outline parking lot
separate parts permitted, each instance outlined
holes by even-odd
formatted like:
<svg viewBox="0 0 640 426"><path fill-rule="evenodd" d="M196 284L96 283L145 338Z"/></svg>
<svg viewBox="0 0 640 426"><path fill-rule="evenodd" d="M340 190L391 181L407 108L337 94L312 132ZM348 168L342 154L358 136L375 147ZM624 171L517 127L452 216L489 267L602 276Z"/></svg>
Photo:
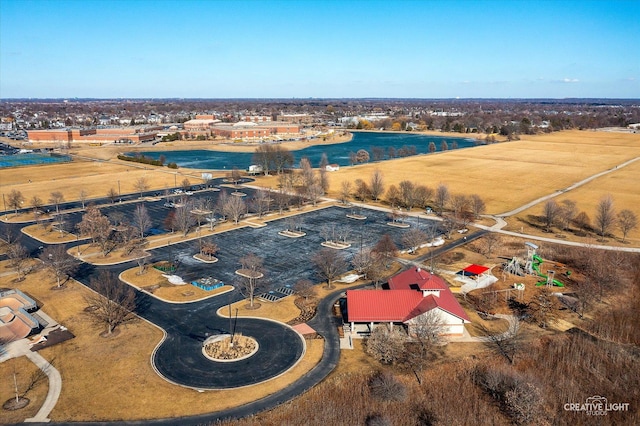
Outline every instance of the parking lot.
<svg viewBox="0 0 640 426"><path fill-rule="evenodd" d="M367 216L367 220L357 220L346 217L350 210L339 207L330 207L320 210L301 214L302 220L301 230L307 235L300 238L291 238L277 234L287 228L286 219L279 219L269 222L267 226L262 228L246 227L202 238L216 243L221 250L215 256L220 260L212 264L203 263L193 258L200 248L197 240L172 245L152 250L152 261L164 260L174 262L179 266L175 273L188 282L210 276L228 284L233 284L237 277L235 271L241 268L240 259L248 254L252 253L264 259L265 276L261 280L268 290L295 284L299 280L305 278L315 282L323 281L316 272L311 259L315 253L322 249L321 243L325 241L322 229L335 226L336 232L348 233L347 242L351 243L351 247L340 251L348 263L360 249L374 246L384 234L389 234L400 249L402 245L402 236L409 228L400 228L388 225L386 213L374 210L362 209L361 214ZM421 219L420 226L432 225L438 222ZM418 226L417 219L411 217L408 221L413 227Z"/></svg>

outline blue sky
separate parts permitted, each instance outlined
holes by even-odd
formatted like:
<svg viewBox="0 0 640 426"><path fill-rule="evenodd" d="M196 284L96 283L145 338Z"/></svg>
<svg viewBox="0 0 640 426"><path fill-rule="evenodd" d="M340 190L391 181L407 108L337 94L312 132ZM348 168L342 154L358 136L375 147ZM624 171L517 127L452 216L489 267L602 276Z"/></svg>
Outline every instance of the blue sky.
<svg viewBox="0 0 640 426"><path fill-rule="evenodd" d="M389 1L250 1L88 0L54 1L0 0L0 98L31 97L161 98L165 97L202 98L382 97L411 98L555 98L578 97L640 98L640 1L518 1L514 0L492 1Z"/></svg>

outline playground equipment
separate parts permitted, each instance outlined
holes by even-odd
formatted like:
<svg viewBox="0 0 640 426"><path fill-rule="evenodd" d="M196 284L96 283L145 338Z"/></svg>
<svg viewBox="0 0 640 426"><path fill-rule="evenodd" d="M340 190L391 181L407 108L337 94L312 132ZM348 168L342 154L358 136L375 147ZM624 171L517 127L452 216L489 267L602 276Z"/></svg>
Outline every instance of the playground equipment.
<svg viewBox="0 0 640 426"><path fill-rule="evenodd" d="M547 270L547 276L540 272L540 266L544 261L536 252L538 246L529 242L524 242L528 252L528 256L526 266L527 272L532 275L536 275L544 279L535 285L540 286L544 285L549 286L554 285L558 287L564 287L563 283L554 279L555 271L551 270Z"/></svg>
<svg viewBox="0 0 640 426"><path fill-rule="evenodd" d="M516 275L523 276L526 274L539 276L544 281L539 281L535 286L543 286L541 285L551 286L564 287L563 283L555 279L554 278L556 272L552 270L548 270L546 275L541 272L541 266L544 261L537 253L538 246L530 242L524 242L527 252L527 257L523 268L522 260L517 257L513 257L504 267L504 272Z"/></svg>

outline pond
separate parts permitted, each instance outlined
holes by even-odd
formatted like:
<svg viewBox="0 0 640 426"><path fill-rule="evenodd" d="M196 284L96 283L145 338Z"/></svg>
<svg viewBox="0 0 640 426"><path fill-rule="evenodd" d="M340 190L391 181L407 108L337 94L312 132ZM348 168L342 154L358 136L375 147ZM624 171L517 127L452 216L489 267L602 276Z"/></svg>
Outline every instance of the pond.
<svg viewBox="0 0 640 426"><path fill-rule="evenodd" d="M428 153L431 141L435 144L436 152L441 150L445 141L448 149L452 149L456 144L458 149L475 146L477 142L473 139L461 137L449 137L394 133L382 133L354 132L353 139L349 142L327 145L317 145L293 152L295 160L294 164L297 166L301 158L307 157L313 166L318 167L323 153L327 155L329 163L344 166L350 165L350 153L363 149L368 151L373 161L373 148L379 148L384 150L384 159L389 159L389 149L392 148L398 151L404 147L415 148L415 152L419 154ZM187 150L183 151L166 151L142 152L145 156L158 159L161 155L165 156L167 162L175 162L181 167L201 169L209 169L220 170L236 168L241 169L247 169L253 162L253 153L224 152L204 150ZM282 145L286 148L286 142Z"/></svg>

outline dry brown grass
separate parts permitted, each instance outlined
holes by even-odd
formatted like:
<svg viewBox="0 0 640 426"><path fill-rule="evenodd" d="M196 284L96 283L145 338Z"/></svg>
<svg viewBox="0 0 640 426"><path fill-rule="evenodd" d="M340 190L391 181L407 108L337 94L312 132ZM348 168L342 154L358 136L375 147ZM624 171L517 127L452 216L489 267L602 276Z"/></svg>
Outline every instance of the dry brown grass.
<svg viewBox="0 0 640 426"><path fill-rule="evenodd" d="M0 392L0 406L6 401L11 398L15 398L14 373L15 371L19 394L22 395L31 380L32 375L38 371L37 367L25 357L11 359L0 364ZM29 392L26 396L30 401L29 405L22 409L14 411L8 411L0 408L0 423L5 424L21 423L27 418L33 417L38 411L45 399L48 391L48 383L46 379L39 382L34 389Z"/></svg>
<svg viewBox="0 0 640 426"><path fill-rule="evenodd" d="M189 284L185 285L175 285L168 282L167 278L162 276L162 272L148 265L143 274L139 274L139 268L135 267L125 271L120 275L121 279L128 283L151 293L156 297L163 300L171 302L188 302L200 300L219 295L232 289L230 285L225 285L210 292Z"/></svg>
<svg viewBox="0 0 640 426"><path fill-rule="evenodd" d="M640 160L626 166L555 198L559 204L564 200L572 200L576 202L578 211L585 211L593 221L595 217L596 207L600 200L606 195L611 195L614 201L614 206L617 211L628 209L634 211L636 216L640 217L640 188ZM539 230L529 225L530 216L542 216L544 204L540 204L522 212L516 216L515 220L511 220L509 226L505 229L518 231L522 228L527 232L534 232L541 235ZM640 227L638 227L627 236L628 243L634 246L640 246ZM567 239L574 241L581 241L586 242L594 236L579 237L570 232L565 232ZM618 244L622 233L615 227L612 233L619 238L607 240L609 244Z"/></svg>
<svg viewBox="0 0 640 426"><path fill-rule="evenodd" d="M338 198L342 181L368 180L374 170L382 170L386 186L408 180L434 187L441 183L447 184L451 192L467 194L477 193L482 196L487 205L487 212L496 214L511 210L537 198L568 186L600 171L606 170L640 155L640 135L581 131L566 131L525 137L519 141L475 147L432 155L424 155L350 167L342 167L339 171L329 173L330 185L329 196ZM257 185L276 188L278 180L274 177L258 177ZM588 198L594 194L585 194Z"/></svg>
<svg viewBox="0 0 640 426"><path fill-rule="evenodd" d="M248 298L231 304L231 315L235 316L237 311L238 316L254 317L271 319L286 323L294 319L300 315L300 309L294 304L295 296L288 296L276 302L270 302L261 300L257 302L261 305L258 309L250 309ZM229 306L227 305L219 309L217 313L224 317L229 317ZM257 303L254 300L254 305Z"/></svg>
<svg viewBox="0 0 640 426"><path fill-rule="evenodd" d="M151 367L150 354L162 336L162 332L147 322L139 320L122 327L117 337L107 339L98 337L102 329L93 324L83 310L86 305L84 297L90 290L76 282L69 282L63 290L56 291L50 290L53 283L49 276L41 272L27 276L27 280L16 285L11 282L9 277L0 277L0 286L20 288L38 299L46 313L68 328L76 337L71 340L40 352L48 361L56 357L56 365L62 376L62 394L51 416L54 421L145 419L164 417L178 417L214 411L243 404L259 399L287 386L301 377L321 359L324 342L320 339L307 341L307 350L305 356L293 369L281 376L262 384L236 390L198 392L168 383L158 376ZM9 377L11 363L0 363L0 377Z"/></svg>
<svg viewBox="0 0 640 426"><path fill-rule="evenodd" d="M116 160L107 162L81 161L49 165L43 165L15 168L6 168L0 169L0 191L7 194L14 189L20 191L25 198L24 206L30 206L30 201L33 196L38 196L47 204L51 192L58 191L62 192L67 201L78 200L80 191L85 190L90 198L104 197L111 188L118 190L118 182L120 182L120 190L123 194L136 192L134 184L137 179L143 177L147 179L151 190L162 190L178 184L186 177L194 184L201 183L198 172L181 169L170 171L166 168L150 166L142 167L136 164L122 162Z"/></svg>
<svg viewBox="0 0 640 426"><path fill-rule="evenodd" d="M46 224L44 226L36 224L34 225L30 225L23 227L21 231L27 235L44 243L51 244L58 244L76 241L76 237L75 234L62 231L62 233L55 229L50 224Z"/></svg>

